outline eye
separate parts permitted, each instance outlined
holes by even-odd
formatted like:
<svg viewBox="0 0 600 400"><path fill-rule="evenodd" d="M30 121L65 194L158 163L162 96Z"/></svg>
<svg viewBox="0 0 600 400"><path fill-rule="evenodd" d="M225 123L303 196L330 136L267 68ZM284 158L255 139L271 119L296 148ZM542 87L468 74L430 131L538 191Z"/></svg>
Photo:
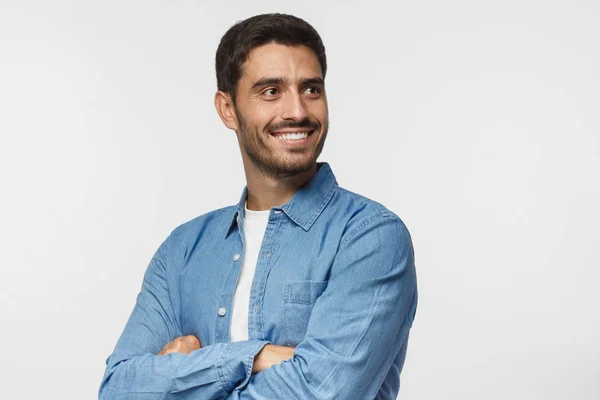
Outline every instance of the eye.
<svg viewBox="0 0 600 400"><path fill-rule="evenodd" d="M308 94L312 96L317 96L321 93L319 88L312 86L308 86L304 91Z"/></svg>
<svg viewBox="0 0 600 400"><path fill-rule="evenodd" d="M279 90L275 88L269 88L265 90L264 89L263 94L267 97L274 97L278 95L279 94Z"/></svg>

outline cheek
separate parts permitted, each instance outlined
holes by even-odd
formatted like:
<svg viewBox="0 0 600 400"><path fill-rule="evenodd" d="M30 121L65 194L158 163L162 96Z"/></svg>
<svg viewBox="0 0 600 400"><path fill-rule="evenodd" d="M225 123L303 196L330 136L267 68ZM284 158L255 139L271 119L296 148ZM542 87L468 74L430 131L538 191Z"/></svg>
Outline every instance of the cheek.
<svg viewBox="0 0 600 400"><path fill-rule="evenodd" d="M271 105L264 104L259 107L255 108L249 115L250 120L249 121L256 129L260 131L264 131L276 118L277 114L275 107Z"/></svg>
<svg viewBox="0 0 600 400"><path fill-rule="evenodd" d="M327 124L328 116L328 109L326 101L316 101L309 106L309 111L312 116L316 119L323 125Z"/></svg>

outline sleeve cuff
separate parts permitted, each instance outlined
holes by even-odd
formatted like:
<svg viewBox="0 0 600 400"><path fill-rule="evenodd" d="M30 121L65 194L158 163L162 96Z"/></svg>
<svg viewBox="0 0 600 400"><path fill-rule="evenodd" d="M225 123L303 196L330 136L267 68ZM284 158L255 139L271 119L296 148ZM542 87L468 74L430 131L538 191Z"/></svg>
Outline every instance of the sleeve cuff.
<svg viewBox="0 0 600 400"><path fill-rule="evenodd" d="M231 342L226 344L216 365L217 376L223 390L229 393L235 389L243 389L248 383L251 377L252 370L255 356L262 350L265 345L271 343L267 341L260 341L250 340L252 341Z"/></svg>

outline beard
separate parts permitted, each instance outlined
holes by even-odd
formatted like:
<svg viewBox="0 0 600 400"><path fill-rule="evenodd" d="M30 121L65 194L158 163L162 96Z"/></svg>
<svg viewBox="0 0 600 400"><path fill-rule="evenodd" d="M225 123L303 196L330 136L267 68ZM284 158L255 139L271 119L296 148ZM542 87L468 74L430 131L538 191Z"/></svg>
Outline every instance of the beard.
<svg viewBox="0 0 600 400"><path fill-rule="evenodd" d="M307 128L315 134L320 131L321 125L320 123L306 119L299 122L285 121L275 125L268 125L265 130L265 134L263 134L254 126L249 125L246 120L236 107L236 111L240 127L239 138L241 146L254 166L265 175L273 177L287 177L296 175L310 170L316 163L317 159L321 153L324 145L328 130L328 123L324 128L321 136L315 147L309 148L288 148L284 154L277 154L269 147L267 138L268 132L274 132L286 128Z"/></svg>

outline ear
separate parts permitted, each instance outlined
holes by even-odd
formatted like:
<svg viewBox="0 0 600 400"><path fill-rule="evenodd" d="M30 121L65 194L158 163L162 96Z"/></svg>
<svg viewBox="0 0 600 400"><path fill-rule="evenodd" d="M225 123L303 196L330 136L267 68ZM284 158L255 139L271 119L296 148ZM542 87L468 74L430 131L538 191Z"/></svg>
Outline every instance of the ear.
<svg viewBox="0 0 600 400"><path fill-rule="evenodd" d="M222 91L217 91L214 98L214 102L215 108L219 116L226 127L237 132L238 130L238 121L233 102L230 95Z"/></svg>

